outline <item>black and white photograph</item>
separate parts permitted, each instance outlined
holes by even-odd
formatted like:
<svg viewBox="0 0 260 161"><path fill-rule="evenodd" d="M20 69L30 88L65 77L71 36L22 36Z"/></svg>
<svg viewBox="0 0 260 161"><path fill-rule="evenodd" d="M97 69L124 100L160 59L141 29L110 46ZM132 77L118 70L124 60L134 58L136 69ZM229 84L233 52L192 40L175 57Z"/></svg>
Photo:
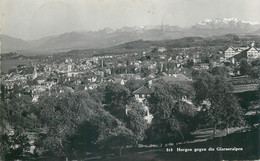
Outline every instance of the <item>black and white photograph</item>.
<svg viewBox="0 0 260 161"><path fill-rule="evenodd" d="M0 0L0 88L0 161L239 161L260 161L260 0Z"/></svg>

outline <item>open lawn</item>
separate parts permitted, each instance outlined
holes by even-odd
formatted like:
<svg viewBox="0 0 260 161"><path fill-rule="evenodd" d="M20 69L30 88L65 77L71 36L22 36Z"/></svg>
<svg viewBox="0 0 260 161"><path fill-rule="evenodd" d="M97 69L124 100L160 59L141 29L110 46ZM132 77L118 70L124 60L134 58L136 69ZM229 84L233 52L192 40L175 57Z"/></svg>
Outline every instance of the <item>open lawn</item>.
<svg viewBox="0 0 260 161"><path fill-rule="evenodd" d="M203 161L203 160L207 161L230 160L253 160L260 159L260 138L259 131L260 133L260 128L253 131L241 133L235 133L225 136L212 139L202 142L192 143L174 146L167 149L173 152L166 152L167 148L154 149L153 151L149 151L129 154L123 155L121 157L117 157L102 159L105 161ZM230 149L226 151L217 151L221 148L237 148L235 152L234 149ZM185 150L191 149L192 151L187 152L181 151L177 151L178 148L181 148L178 150ZM195 149L206 150L206 151L199 152L199 151L195 152ZM215 151L209 151L210 146Z"/></svg>

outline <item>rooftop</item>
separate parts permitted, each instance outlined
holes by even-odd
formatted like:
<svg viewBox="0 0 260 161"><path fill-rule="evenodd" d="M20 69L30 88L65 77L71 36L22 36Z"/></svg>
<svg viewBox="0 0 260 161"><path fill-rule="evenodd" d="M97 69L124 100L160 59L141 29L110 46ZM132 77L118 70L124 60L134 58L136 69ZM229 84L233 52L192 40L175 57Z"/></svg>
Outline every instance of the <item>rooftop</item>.
<svg viewBox="0 0 260 161"><path fill-rule="evenodd" d="M161 79L167 82L180 82L187 81L191 81L191 79L190 79L184 75L182 74L173 74L172 76L168 76L157 79L160 80Z"/></svg>
<svg viewBox="0 0 260 161"><path fill-rule="evenodd" d="M145 85L144 85L138 89L132 93L136 94L152 94L154 92L153 88L150 88Z"/></svg>

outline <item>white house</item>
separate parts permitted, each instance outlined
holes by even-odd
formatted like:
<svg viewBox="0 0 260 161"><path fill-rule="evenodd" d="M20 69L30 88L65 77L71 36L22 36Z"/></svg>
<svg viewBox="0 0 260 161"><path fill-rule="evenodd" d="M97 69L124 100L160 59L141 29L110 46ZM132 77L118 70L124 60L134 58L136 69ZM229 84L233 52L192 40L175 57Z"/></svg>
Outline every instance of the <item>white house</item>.
<svg viewBox="0 0 260 161"><path fill-rule="evenodd" d="M260 58L260 49L255 47L255 44L253 43L252 42L251 47L234 47L232 46L228 48L225 52L225 60L231 60L231 58L235 57L235 59L247 58L248 60L257 59L255 58Z"/></svg>

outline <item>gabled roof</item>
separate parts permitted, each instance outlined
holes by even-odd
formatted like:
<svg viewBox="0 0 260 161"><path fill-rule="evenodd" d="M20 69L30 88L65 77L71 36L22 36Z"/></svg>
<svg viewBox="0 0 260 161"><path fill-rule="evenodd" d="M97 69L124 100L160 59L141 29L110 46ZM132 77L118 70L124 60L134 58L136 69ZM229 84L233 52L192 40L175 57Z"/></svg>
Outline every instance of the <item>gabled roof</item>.
<svg viewBox="0 0 260 161"><path fill-rule="evenodd" d="M235 51L238 50L232 46L228 47L232 49Z"/></svg>
<svg viewBox="0 0 260 161"><path fill-rule="evenodd" d="M249 49L249 47L238 47L230 46L228 49L230 48L237 52L242 51Z"/></svg>
<svg viewBox="0 0 260 161"><path fill-rule="evenodd" d="M247 48L249 49L244 50L238 54L234 55L233 57L237 60L239 61L240 60L244 58L247 58L247 52L252 48ZM231 56L231 58L232 58L232 57Z"/></svg>
<svg viewBox="0 0 260 161"><path fill-rule="evenodd" d="M117 83L121 83L123 80L123 82L125 81L121 78L113 78L114 81L112 82Z"/></svg>
<svg viewBox="0 0 260 161"><path fill-rule="evenodd" d="M158 74L158 76L163 77L167 77L168 75L164 72L162 72Z"/></svg>
<svg viewBox="0 0 260 161"><path fill-rule="evenodd" d="M253 46L250 48L248 49L251 50L253 48L257 51L259 52L259 49L254 46Z"/></svg>
<svg viewBox="0 0 260 161"><path fill-rule="evenodd" d="M150 77L155 77L157 76L153 73L152 73L147 77L152 78Z"/></svg>
<svg viewBox="0 0 260 161"><path fill-rule="evenodd" d="M152 94L154 92L153 88L149 88L145 85L144 85L138 89L132 93L136 94Z"/></svg>
<svg viewBox="0 0 260 161"><path fill-rule="evenodd" d="M43 76L38 76L34 79L37 80L45 80L47 78Z"/></svg>
<svg viewBox="0 0 260 161"><path fill-rule="evenodd" d="M167 82L178 82L191 81L189 78L182 74L173 74L175 75L159 78Z"/></svg>
<svg viewBox="0 0 260 161"><path fill-rule="evenodd" d="M29 103L32 101L32 97L28 95L22 94L21 93L20 97L17 95L15 95L15 99L16 98L20 100L20 103L24 102Z"/></svg>
<svg viewBox="0 0 260 161"><path fill-rule="evenodd" d="M85 89L85 86L81 85L77 85L79 86L76 86L74 90L77 91L81 91Z"/></svg>

